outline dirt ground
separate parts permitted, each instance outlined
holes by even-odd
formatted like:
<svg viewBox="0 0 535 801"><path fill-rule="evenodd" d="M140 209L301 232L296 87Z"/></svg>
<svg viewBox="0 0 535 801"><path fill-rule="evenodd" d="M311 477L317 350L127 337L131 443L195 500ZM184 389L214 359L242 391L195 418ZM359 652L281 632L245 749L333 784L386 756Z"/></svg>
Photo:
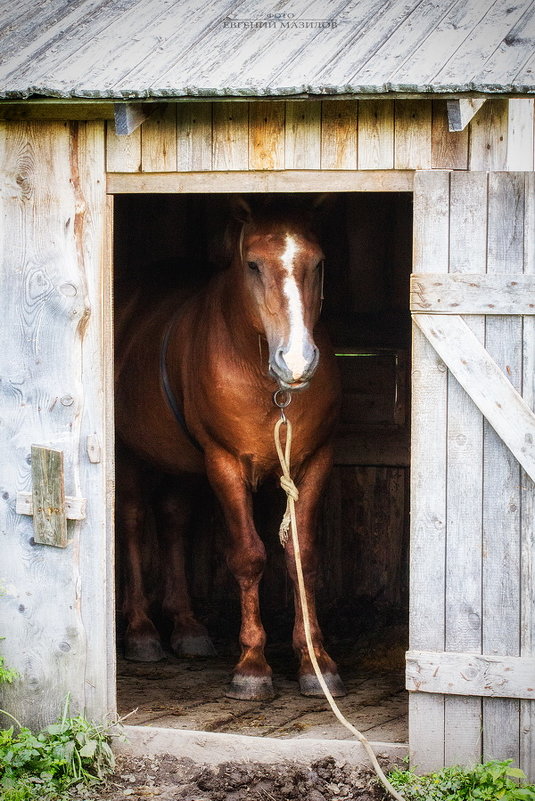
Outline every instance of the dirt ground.
<svg viewBox="0 0 535 801"><path fill-rule="evenodd" d="M331 758L320 759L309 766L289 762L273 765L254 763L226 763L213 767L198 765L189 760L167 754L153 757L118 757L116 771L100 789L77 797L97 801L121 801L128 799L143 801L150 799L157 801L354 801L384 801L387 797L371 770L365 767L338 764ZM391 763L381 758L383 770L388 769Z"/></svg>

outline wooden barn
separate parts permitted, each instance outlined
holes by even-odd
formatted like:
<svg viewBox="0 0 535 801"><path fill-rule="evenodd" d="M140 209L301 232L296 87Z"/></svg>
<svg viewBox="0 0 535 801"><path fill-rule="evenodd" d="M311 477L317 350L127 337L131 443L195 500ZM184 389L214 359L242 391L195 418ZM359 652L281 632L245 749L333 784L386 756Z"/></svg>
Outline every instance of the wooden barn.
<svg viewBox="0 0 535 801"><path fill-rule="evenodd" d="M345 644L349 712L377 708L383 729L355 721L383 750L410 755L419 769L509 757L535 780L535 114L535 0L337 0L213 1L187 0L55 0L40 4L24 1L0 9L0 265L0 589L0 652L22 677L4 691L1 706L32 726L52 721L70 694L72 710L100 720L130 707L139 700L117 669L114 503L113 298L122 283L175 259L184 265L195 259L216 259L227 199L234 194L328 194L323 224L326 261L324 314L339 360L345 394L334 469L321 518L322 567L318 591L325 626ZM200 680L202 664L187 669L171 660L136 674L139 699L160 682L175 688L128 731L132 741L176 743L195 758L229 731L239 734L240 752L277 758L294 736L304 757L315 747L355 759L361 753L350 740L344 752L326 713L307 731L310 705L291 715L279 732L269 728L270 704L251 706L241 729L219 686L212 686L204 729L193 703L184 717L178 709ZM234 591L207 541L191 558L195 599L222 638ZM275 543L264 592L273 630L287 631L293 610ZM285 710L295 689L282 666L276 708ZM408 733L389 735L388 719L407 715ZM399 687L389 677L406 651L406 672ZM204 519L218 527L217 511L206 503ZM381 713L381 676L391 692ZM178 669L191 683L172 684ZM234 721L233 728L217 728L221 718ZM264 501L266 528L273 507Z"/></svg>

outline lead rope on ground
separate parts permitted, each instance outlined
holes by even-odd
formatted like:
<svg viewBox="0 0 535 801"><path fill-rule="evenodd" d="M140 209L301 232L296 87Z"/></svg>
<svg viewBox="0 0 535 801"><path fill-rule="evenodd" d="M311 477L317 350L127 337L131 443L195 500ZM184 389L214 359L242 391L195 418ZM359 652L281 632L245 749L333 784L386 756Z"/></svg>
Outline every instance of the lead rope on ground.
<svg viewBox="0 0 535 801"><path fill-rule="evenodd" d="M280 480L281 486L287 495L287 505L279 533L282 544L284 548L291 533L294 550L300 600L302 609L305 635L309 656L317 678L325 696L333 712L337 718L361 743L367 752L377 776L390 795L398 801L405 801L404 797L391 785L383 771L367 738L345 718L335 701L322 675L313 647L310 629L308 607L305 590L304 579L302 568L295 510L295 504L298 499L299 493L297 488L291 477L290 466L292 435L291 423L284 414L284 409L280 407L282 415L275 425L274 434L275 443L283 474ZM284 451L281 442L281 426L286 426L286 438Z"/></svg>

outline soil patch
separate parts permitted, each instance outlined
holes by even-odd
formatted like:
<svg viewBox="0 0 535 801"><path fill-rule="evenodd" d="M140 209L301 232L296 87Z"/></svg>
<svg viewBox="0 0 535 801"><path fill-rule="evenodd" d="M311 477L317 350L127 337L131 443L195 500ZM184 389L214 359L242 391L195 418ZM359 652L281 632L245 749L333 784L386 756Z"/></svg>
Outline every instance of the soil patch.
<svg viewBox="0 0 535 801"><path fill-rule="evenodd" d="M225 763L215 766L200 765L190 760L166 754L152 757L132 757L119 754L115 772L99 790L88 791L83 797L95 801L145 801L150 798L159 801L353 801L385 801L386 795L371 769L364 766L338 765L333 758L328 757L306 765L290 762L283 762L277 765L266 765L258 763ZM393 764L384 759L380 761L385 771Z"/></svg>

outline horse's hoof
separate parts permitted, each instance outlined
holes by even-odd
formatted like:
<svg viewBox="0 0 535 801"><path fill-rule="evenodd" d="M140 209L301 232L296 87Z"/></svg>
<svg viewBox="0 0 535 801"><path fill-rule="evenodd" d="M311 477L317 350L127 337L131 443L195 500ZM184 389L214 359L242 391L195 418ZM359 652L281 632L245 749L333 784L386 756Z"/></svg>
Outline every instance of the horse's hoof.
<svg viewBox="0 0 535 801"><path fill-rule="evenodd" d="M208 635L189 635L185 636L173 638L171 643L173 652L178 656L183 657L208 657L217 655L216 649Z"/></svg>
<svg viewBox="0 0 535 801"><path fill-rule="evenodd" d="M226 697L239 700L254 701L259 701L270 700L274 698L274 692L271 677L267 676L251 676L235 674L228 689L225 693Z"/></svg>
<svg viewBox="0 0 535 801"><path fill-rule="evenodd" d="M129 661L142 662L157 662L165 659L165 654L158 640L139 640L137 641L128 641L125 643L124 654L125 659Z"/></svg>
<svg viewBox="0 0 535 801"><path fill-rule="evenodd" d="M319 681L315 674L307 674L299 676L299 688L302 695L310 697L324 697L324 693ZM344 697L347 693L345 687L338 673L324 673L323 677L332 696L335 697Z"/></svg>

